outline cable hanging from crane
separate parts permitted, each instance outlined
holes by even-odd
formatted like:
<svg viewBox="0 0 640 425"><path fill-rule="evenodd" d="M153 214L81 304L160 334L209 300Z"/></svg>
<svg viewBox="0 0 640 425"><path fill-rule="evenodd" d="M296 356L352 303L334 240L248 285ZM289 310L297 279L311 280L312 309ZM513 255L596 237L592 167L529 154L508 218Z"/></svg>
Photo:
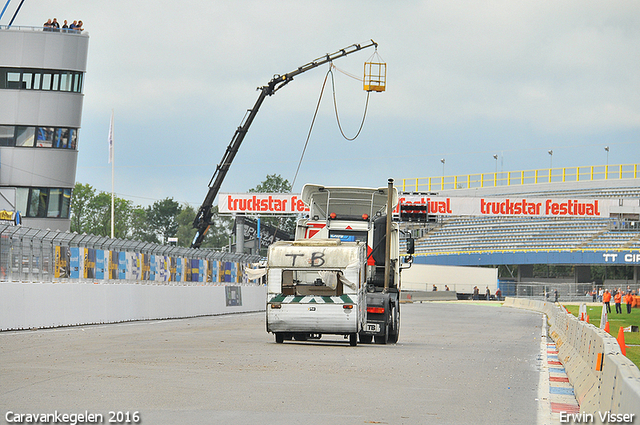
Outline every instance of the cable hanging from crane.
<svg viewBox="0 0 640 425"><path fill-rule="evenodd" d="M328 76L331 75L333 99L334 109L338 126L341 133L344 138L349 141L355 140L360 134L363 128L368 110L369 96L372 91L380 92L385 91L386 85L386 64L377 52L377 45L376 50L364 65L364 78L360 78L336 67L334 63L330 62L329 69L324 79L320 94L299 162L291 186L293 189L306 151L319 109L324 92ZM362 121L358 130L355 136L350 138L345 135L340 122L336 99L335 84L333 69L342 73L347 76L363 83L364 90L367 91L367 96Z"/></svg>
<svg viewBox="0 0 640 425"><path fill-rule="evenodd" d="M360 134L363 128L367 113L369 100L370 91L367 91L367 95L366 100L362 121L358 130L354 137L351 138L345 135L340 122L337 104L335 86L335 82L333 73L331 69L328 71L331 75L332 89L333 95L333 99L335 114L338 126L339 129L342 135L346 140L351 141L355 140Z"/></svg>
<svg viewBox="0 0 640 425"><path fill-rule="evenodd" d="M324 91L328 76L331 71L331 67L325 76L318 101L308 133L300 159L291 185L292 189L294 187L305 153L309 142L312 131L318 112L320 106Z"/></svg>

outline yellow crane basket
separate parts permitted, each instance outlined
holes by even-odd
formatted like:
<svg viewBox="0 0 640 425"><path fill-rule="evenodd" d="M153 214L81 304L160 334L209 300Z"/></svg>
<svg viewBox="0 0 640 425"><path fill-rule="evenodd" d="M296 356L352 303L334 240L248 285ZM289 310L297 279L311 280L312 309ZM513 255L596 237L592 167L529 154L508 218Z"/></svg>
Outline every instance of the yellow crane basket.
<svg viewBox="0 0 640 425"><path fill-rule="evenodd" d="M363 86L365 91L370 91L381 92L385 91L386 85L386 65L376 51L370 60L364 64L364 73ZM375 57L378 61L371 61Z"/></svg>
<svg viewBox="0 0 640 425"><path fill-rule="evenodd" d="M386 85L386 63L370 62L365 62L364 79L364 91L370 91L381 92L385 91Z"/></svg>

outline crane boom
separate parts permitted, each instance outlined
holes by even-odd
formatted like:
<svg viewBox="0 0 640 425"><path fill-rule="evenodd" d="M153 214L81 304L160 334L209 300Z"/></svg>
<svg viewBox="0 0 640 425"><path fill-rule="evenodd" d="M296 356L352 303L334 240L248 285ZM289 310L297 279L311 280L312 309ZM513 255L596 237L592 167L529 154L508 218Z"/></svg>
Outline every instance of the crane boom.
<svg viewBox="0 0 640 425"><path fill-rule="evenodd" d="M198 230L192 242L191 248L199 248L211 223L213 202L220 188L245 136L265 98L272 95L291 81L295 76L341 57L346 56L354 52L373 46L377 47L377 43L371 40L364 44L354 44L338 51L318 58L286 74L274 76L267 85L258 88L260 94L252 109L248 110L242 123L236 130L228 146L209 183L209 189L204 201L197 213L192 226Z"/></svg>

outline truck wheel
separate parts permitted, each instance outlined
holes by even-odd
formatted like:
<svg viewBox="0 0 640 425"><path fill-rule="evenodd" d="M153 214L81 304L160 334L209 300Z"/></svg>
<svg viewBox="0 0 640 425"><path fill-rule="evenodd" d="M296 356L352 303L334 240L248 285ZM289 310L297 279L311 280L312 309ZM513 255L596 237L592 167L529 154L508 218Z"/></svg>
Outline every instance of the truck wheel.
<svg viewBox="0 0 640 425"><path fill-rule="evenodd" d="M365 334L360 334L359 337L360 342L363 343L367 344L371 343L373 339L373 335Z"/></svg>
<svg viewBox="0 0 640 425"><path fill-rule="evenodd" d="M281 333L276 333L275 335L275 339L276 343L283 343L284 341L284 335Z"/></svg>
<svg viewBox="0 0 640 425"><path fill-rule="evenodd" d="M358 334L356 333L351 333L349 337L350 346L356 346L357 344Z"/></svg>
<svg viewBox="0 0 640 425"><path fill-rule="evenodd" d="M391 315L393 322L393 327L391 331L389 333L389 342L393 343L397 343L399 337L399 333L400 319L399 312L396 306L393 306L391 311Z"/></svg>
<svg viewBox="0 0 640 425"><path fill-rule="evenodd" d="M377 344L387 344L387 343L389 339L389 328L388 324L386 324L384 334L380 336L377 335L374 337Z"/></svg>

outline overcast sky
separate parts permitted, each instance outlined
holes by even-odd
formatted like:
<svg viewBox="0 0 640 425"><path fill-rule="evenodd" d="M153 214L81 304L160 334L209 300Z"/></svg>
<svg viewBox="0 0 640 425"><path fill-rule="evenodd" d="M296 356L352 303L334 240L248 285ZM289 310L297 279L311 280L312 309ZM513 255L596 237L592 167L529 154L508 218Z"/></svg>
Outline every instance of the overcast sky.
<svg viewBox="0 0 640 425"><path fill-rule="evenodd" d="M206 195L207 185L236 128L258 97L257 87L324 54L371 39L379 43L378 54L387 64L387 91L371 94L363 133L353 142L343 139L337 126L329 81L294 190L299 191L304 183L380 187L389 179L441 176L443 172L447 175L546 168L601 165L608 161L604 147L609 146L609 164L638 163L640 144L640 1L453 1L241 1L26 0L13 25L38 26L55 16L59 21L81 19L90 37L76 180L110 192L112 167L108 164L107 141L111 111L115 111L116 194L143 206L168 197L198 207ZM303 74L264 102L224 182L221 192L246 192L274 173L293 180L328 68L326 64ZM343 128L348 137L357 133L367 97L359 81L335 72L337 104ZM374 49L366 49L334 62L339 69L360 76ZM0 24L7 25L20 0L12 0Z"/></svg>

